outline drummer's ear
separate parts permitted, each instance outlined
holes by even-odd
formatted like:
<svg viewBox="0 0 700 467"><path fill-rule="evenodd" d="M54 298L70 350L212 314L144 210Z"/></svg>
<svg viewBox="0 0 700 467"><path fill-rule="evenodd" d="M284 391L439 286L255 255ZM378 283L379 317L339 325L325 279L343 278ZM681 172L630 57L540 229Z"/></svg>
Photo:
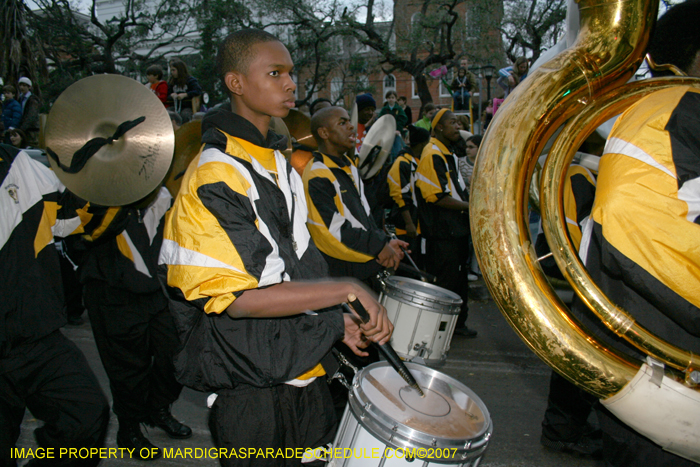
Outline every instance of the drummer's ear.
<svg viewBox="0 0 700 467"><path fill-rule="evenodd" d="M317 129L317 133L319 137L323 140L325 140L329 138L329 132L327 128L325 127L320 127Z"/></svg>
<svg viewBox="0 0 700 467"><path fill-rule="evenodd" d="M239 73L232 71L225 74L224 81L228 90L232 93L236 95L242 95L241 89L241 85Z"/></svg>

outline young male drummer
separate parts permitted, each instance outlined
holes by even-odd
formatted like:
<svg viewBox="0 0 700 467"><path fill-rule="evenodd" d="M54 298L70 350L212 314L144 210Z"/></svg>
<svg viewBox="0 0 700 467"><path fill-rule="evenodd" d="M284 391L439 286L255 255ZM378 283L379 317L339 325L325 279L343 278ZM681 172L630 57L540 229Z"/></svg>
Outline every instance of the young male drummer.
<svg viewBox="0 0 700 467"><path fill-rule="evenodd" d="M403 254L400 247L407 247L408 243L398 240L393 240L376 225L370 214L370 209L364 194L364 186L357 168L346 153L353 150L355 130L345 109L338 107L328 107L316 113L311 121L311 131L319 146L319 150L305 168L303 178L307 203L309 207L308 227L312 237L328 263L332 277L353 277L364 281L374 277L382 267L397 268Z"/></svg>
<svg viewBox="0 0 700 467"><path fill-rule="evenodd" d="M419 217L422 233L426 240L425 270L437 277L437 285L458 294L463 300L462 308L456 323L455 334L467 337L475 337L477 333L466 326L468 314L468 271L467 267L468 247L470 233L468 192L457 166L457 159L449 147L461 138L454 113L442 108L434 117L432 122L433 136L423 151L416 173L416 197L418 201Z"/></svg>
<svg viewBox="0 0 700 467"><path fill-rule="evenodd" d="M210 414L210 428L217 448L254 449L317 448L333 440L336 422L331 400L320 363L335 341L341 340L362 356L363 334L373 341L387 342L392 330L384 309L358 283L324 281L328 270L305 225L307 216L301 179L277 149L286 147L286 140L269 130L271 116L285 117L294 103L293 61L284 45L275 37L264 31L247 29L229 35L220 46L217 58L217 71L231 98L233 110L222 108L208 113L202 124L204 149L187 170L177 199L166 220L165 238L160 259L182 346L175 362L180 382L190 387L218 393ZM371 315L371 322L360 327L336 306L354 292ZM220 459L221 465L299 465L299 459Z"/></svg>

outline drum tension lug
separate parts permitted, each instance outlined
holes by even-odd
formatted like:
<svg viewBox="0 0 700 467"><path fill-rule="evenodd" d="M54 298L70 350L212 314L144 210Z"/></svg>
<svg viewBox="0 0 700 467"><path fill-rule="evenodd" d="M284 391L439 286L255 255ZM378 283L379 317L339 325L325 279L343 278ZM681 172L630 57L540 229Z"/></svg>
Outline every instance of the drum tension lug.
<svg viewBox="0 0 700 467"><path fill-rule="evenodd" d="M424 340L421 344L415 344L413 350L418 352L418 357L423 358L428 354L430 353L430 349L427 348L427 344Z"/></svg>

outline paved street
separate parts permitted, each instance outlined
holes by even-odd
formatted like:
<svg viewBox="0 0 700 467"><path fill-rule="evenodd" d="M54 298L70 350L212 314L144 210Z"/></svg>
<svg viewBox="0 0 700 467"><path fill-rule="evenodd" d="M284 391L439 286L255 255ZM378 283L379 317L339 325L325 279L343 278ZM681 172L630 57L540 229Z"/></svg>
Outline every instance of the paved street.
<svg viewBox="0 0 700 467"><path fill-rule="evenodd" d="M480 396L489 410L493 422L494 430L488 449L481 463L481 467L598 467L603 463L553 452L539 445L540 425L546 404L549 378L549 369L527 349L507 324L492 300L471 302L469 325L480 332L476 339L454 338L447 362L441 370L465 384ZM149 429L147 436L156 446L177 448L192 447L206 448L212 446L207 426L206 394L186 389L173 409L175 416L192 427L195 436L184 441L171 440L159 429ZM64 328L64 332L82 348L98 377L106 393L109 394L108 382L99 360L88 323L81 326ZM161 459L153 465L202 466L217 466L218 462L211 459ZM39 424L27 413L18 447L29 447L34 445L32 430ZM99 464L106 467L119 466L145 466L141 460L108 459ZM116 447L117 420L112 415L106 447ZM368 467L375 465L368 460Z"/></svg>

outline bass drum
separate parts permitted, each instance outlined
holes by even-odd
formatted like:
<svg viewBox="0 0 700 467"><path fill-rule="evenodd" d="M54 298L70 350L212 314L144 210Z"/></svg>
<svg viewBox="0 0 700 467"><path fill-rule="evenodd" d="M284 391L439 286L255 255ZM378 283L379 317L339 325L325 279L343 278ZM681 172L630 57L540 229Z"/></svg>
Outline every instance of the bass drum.
<svg viewBox="0 0 700 467"><path fill-rule="evenodd" d="M379 362L368 366L356 374L342 421L333 446L329 467L398 467L446 465L472 467L478 466L492 436L492 423L487 409L479 397L466 386L454 379L433 369L412 363L405 364L425 394L424 399L403 380L387 362Z"/></svg>
<svg viewBox="0 0 700 467"><path fill-rule="evenodd" d="M380 303L386 308L388 317L394 326L391 344L399 356L409 361L415 357L421 357L426 365L435 367L444 364L462 304L462 299L455 293L440 287L413 279L397 276L392 276L382 280L383 290L380 296Z"/></svg>

